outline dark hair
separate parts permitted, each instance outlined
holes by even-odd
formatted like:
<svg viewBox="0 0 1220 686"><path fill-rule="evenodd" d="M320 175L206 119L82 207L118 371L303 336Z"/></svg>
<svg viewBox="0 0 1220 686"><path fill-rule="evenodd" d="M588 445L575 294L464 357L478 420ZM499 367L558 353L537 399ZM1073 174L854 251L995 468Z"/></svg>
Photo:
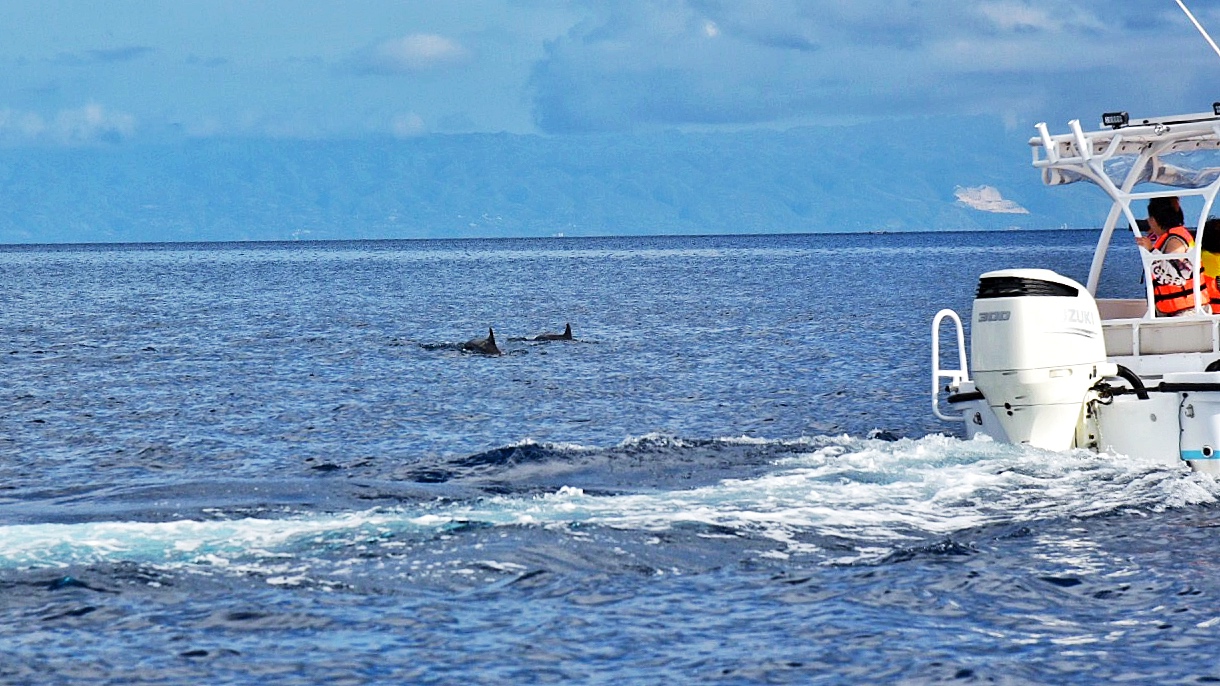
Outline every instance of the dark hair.
<svg viewBox="0 0 1220 686"><path fill-rule="evenodd" d="M1220 253L1220 218L1214 217L1209 217L1204 224L1200 246L1202 250L1215 253Z"/></svg>
<svg viewBox="0 0 1220 686"><path fill-rule="evenodd" d="M1151 218L1155 219L1159 226L1164 230L1184 225L1184 217L1179 200L1176 196L1150 198L1148 205L1148 213Z"/></svg>

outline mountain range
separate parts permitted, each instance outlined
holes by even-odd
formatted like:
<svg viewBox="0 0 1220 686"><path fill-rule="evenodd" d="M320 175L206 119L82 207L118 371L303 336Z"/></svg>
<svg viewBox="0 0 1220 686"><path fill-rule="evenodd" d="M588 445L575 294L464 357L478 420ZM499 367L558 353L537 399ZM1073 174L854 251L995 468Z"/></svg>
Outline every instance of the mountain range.
<svg viewBox="0 0 1220 686"><path fill-rule="evenodd" d="M0 243L128 242L410 238L1035 229L1098 227L1108 204L1096 188L1044 188L1031 164L1027 140L1034 129L1009 129L990 116L948 120L913 119L866 125L760 130L587 135L435 134L403 139L300 140L256 138L190 139L144 143L129 140L79 147L11 147L0 149Z"/></svg>

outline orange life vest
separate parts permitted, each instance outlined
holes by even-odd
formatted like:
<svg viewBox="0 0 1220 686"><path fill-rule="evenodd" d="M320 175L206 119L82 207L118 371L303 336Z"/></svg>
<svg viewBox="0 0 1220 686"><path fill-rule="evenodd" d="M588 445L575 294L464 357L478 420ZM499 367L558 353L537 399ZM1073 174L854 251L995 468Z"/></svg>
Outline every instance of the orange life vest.
<svg viewBox="0 0 1220 686"><path fill-rule="evenodd" d="M1194 267L1188 257L1169 261L1159 261L1152 264L1153 291L1157 313L1161 316L1174 316L1194 309L1195 305L1194 289L1195 285ZM1152 249L1159 252L1171 236L1181 239L1189 250L1193 245L1193 238L1184 227L1178 226L1165 231L1155 242ZM1202 304L1207 305L1209 300L1206 288L1202 288L1200 293Z"/></svg>
<svg viewBox="0 0 1220 686"><path fill-rule="evenodd" d="M1220 274L1220 253L1209 251L1204 249L1200 251L1199 267L1206 289L1214 310L1216 305L1220 304L1220 285L1218 285L1215 277ZM1219 314L1220 312L1213 312Z"/></svg>
<svg viewBox="0 0 1220 686"><path fill-rule="evenodd" d="M1215 304L1220 303L1220 284L1217 283L1216 279L1204 272L1201 276L1204 284L1207 297L1211 304ZM1201 293L1205 290L1201 288Z"/></svg>

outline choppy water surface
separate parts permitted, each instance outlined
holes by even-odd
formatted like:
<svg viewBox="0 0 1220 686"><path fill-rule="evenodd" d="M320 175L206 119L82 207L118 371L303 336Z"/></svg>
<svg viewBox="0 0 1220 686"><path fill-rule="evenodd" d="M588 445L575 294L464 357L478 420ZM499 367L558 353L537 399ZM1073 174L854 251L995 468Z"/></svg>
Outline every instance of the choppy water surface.
<svg viewBox="0 0 1220 686"><path fill-rule="evenodd" d="M1212 650L1220 638L1219 486L1209 476L1088 453L1056 454L959 438L930 415L928 331L941 306L968 311L977 274L994 268L1044 266L1083 280L1095 234L1031 233L0 248L0 680L11 682L173 683L874 682L1100 683L1114 681L1192 683L1220 680ZM461 350L490 326L507 354L491 359ZM572 322L575 342L525 340ZM1113 268L1107 288L1138 293L1138 281Z"/></svg>

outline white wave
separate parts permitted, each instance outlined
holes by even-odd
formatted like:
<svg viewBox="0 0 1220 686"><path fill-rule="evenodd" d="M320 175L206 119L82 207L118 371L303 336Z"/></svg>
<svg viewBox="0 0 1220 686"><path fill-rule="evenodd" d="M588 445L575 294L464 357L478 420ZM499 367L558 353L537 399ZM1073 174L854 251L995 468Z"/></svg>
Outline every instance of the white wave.
<svg viewBox="0 0 1220 686"><path fill-rule="evenodd" d="M291 543L311 537L379 525L385 517L375 511L364 512L282 519L184 520L165 522L99 522L75 524L37 524L0 527L0 560L11 566L28 567L50 567L123 560L154 563L190 560L205 564L223 565L236 556L273 557L285 555L283 549Z"/></svg>
<svg viewBox="0 0 1220 686"><path fill-rule="evenodd" d="M570 486L543 496L502 496L455 504L267 519L14 525L0 527L0 567L52 567L120 561L242 569L254 560L285 572L276 578L294 578L292 560L408 534L430 535L462 525L567 527L576 523L639 531L661 531L689 523L711 525L777 541L788 552L812 552L811 538L825 535L853 542L858 556L878 556L908 542L982 526L1071 517L1087 517L1130 508L1152 512L1216 501L1220 488L1213 478L1158 464L1084 452L1054 453L984 441L963 441L938 435L889 443L845 437L808 439L809 451L778 460L774 470L758 478L725 480L707 487L607 496L587 494Z"/></svg>
<svg viewBox="0 0 1220 686"><path fill-rule="evenodd" d="M1162 509L1215 501L1220 490L1213 478L1158 464L1084 452L1054 453L980 440L967 442L941 436L891 443L842 437L802 455L781 460L776 471L755 479L723 481L715 485L691 490L603 497L587 495L571 487L531 501L503 497L457 508L451 515L460 520L538 524L581 522L628 529L663 530L680 523L701 523L767 536L799 550L795 535L808 532L856 541L857 546L882 551L895 544L987 525L1070 517L1089 517L1125 508Z"/></svg>

